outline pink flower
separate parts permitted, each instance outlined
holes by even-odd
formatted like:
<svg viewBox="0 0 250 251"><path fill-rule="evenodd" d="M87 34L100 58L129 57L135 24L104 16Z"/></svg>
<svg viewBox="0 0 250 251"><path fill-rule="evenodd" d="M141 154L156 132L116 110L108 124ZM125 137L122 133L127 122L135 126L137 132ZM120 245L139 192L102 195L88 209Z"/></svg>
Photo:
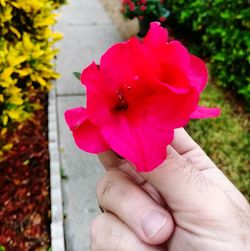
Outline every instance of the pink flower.
<svg viewBox="0 0 250 251"><path fill-rule="evenodd" d="M144 5L142 5L140 8L141 11L144 11L148 8Z"/></svg>
<svg viewBox="0 0 250 251"><path fill-rule="evenodd" d="M147 0L141 0L142 5L143 4L146 4L147 2Z"/></svg>
<svg viewBox="0 0 250 251"><path fill-rule="evenodd" d="M185 47L178 41L168 42L168 35L166 30L159 26L159 23L151 23L151 27L145 39L141 42L135 37L126 42L114 44L102 57L99 66L93 63L83 70L80 81L86 86L87 104L86 109L82 107L74 108L65 112L65 117L68 125L72 131L75 141L79 148L91 153L99 153L111 149L118 154L132 163L138 171L148 172L160 165L166 158L166 148L174 138L174 129L185 126L191 118L205 118L218 116L220 111L216 108L211 109L198 106L199 97L206 84L208 76L206 67L203 61L189 53Z"/></svg>
<svg viewBox="0 0 250 251"><path fill-rule="evenodd" d="M131 2L129 5L129 7L130 11L134 11L135 9L135 4Z"/></svg>
<svg viewBox="0 0 250 251"><path fill-rule="evenodd" d="M161 16L159 20L161 21L159 22L165 22L166 20L167 19L163 16Z"/></svg>

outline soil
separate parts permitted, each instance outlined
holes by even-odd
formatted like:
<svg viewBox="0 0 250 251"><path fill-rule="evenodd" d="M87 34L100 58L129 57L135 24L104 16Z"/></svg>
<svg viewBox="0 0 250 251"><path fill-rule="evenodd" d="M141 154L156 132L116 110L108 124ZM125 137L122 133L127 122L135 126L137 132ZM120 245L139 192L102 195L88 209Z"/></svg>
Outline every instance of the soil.
<svg viewBox="0 0 250 251"><path fill-rule="evenodd" d="M8 136L10 140L14 145L12 149L8 152L8 156L5 156L4 160L0 162L0 251L2 245L6 251L36 251L47 250L50 246L50 204L49 181L49 164L48 141L47 114L47 95L43 93L36 93L32 98L33 103L40 104L42 108L36 111L33 119L23 124L19 124L12 134Z"/></svg>
<svg viewBox="0 0 250 251"><path fill-rule="evenodd" d="M122 0L99 0L108 13L116 27L122 38L126 40L132 36L137 34L139 30L139 24L137 19L136 18L132 20L126 19L124 17L121 12L121 6Z"/></svg>

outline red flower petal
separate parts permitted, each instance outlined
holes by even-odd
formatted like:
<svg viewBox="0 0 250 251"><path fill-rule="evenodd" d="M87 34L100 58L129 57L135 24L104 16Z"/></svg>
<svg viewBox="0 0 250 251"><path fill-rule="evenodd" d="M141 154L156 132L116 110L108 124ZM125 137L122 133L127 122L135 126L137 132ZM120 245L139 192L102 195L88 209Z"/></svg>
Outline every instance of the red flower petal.
<svg viewBox="0 0 250 251"><path fill-rule="evenodd" d="M205 87L208 80L208 73L207 68L205 64L202 60L197 57L193 55L190 55L190 67L189 78L191 81L191 85L195 86L200 94L200 92L202 92Z"/></svg>
<svg viewBox="0 0 250 251"><path fill-rule="evenodd" d="M87 118L86 114L86 110L82 107L78 107L76 108L70 109L66 111L65 110L64 116L65 114L65 119L70 129L73 130L81 125Z"/></svg>
<svg viewBox="0 0 250 251"><path fill-rule="evenodd" d="M130 83L136 75L151 76L158 75L159 71L159 66L151 52L142 44L136 38L131 38L128 42L120 43L113 46L102 56L100 65L100 69L105 79L106 84L110 87L114 89L122 85Z"/></svg>
<svg viewBox="0 0 250 251"><path fill-rule="evenodd" d="M135 124L132 123L122 116L120 116L115 127L110 127L106 126L102 128L102 132L106 140L110 145L113 150L121 156L128 160L135 165L137 171L146 172L151 171L158 166L165 160L167 155L166 150L166 146L172 142L174 133L173 130L167 131L162 128L158 127L154 127L145 120L142 119Z"/></svg>
<svg viewBox="0 0 250 251"><path fill-rule="evenodd" d="M99 128L94 125L88 120L86 110L82 107L79 107L65 111L65 119L73 134L74 139L79 148L85 151L92 153L97 153L109 150L110 148L100 132Z"/></svg>
<svg viewBox="0 0 250 251"><path fill-rule="evenodd" d="M87 86L87 106L88 116L91 122L97 125L112 123L114 123L115 117L111 114L117 104L117 92L123 89L127 86L133 90L138 87L136 81L139 77L141 75L147 79L154 78L159 74L157 73L158 67L154 59L145 46L140 43L137 39L132 39L126 43L119 43L109 49L101 58L100 70L94 62L82 72L81 81ZM145 88L145 82L141 87L140 92Z"/></svg>
<svg viewBox="0 0 250 251"><path fill-rule="evenodd" d="M190 81L186 73L179 67L172 65L166 65L162 70L161 76L160 79L162 83L163 83L170 88L173 92L178 93L185 93L189 92L190 88L191 88Z"/></svg>
<svg viewBox="0 0 250 251"><path fill-rule="evenodd" d="M129 53L129 50L128 43L118 43L110 48L101 58L100 65L100 69L103 73L105 81L105 86L111 90L109 91L115 91L118 87L124 83L128 82L132 77L134 74L134 70L129 63L128 65L127 62L131 62L131 53Z"/></svg>
<svg viewBox="0 0 250 251"><path fill-rule="evenodd" d="M143 43L147 46L152 47L159 48L159 46L161 46L165 45L168 40L168 34L167 30L162 27L161 27L159 22L153 22L150 24L150 28L148 32L143 41Z"/></svg>
<svg viewBox="0 0 250 251"><path fill-rule="evenodd" d="M198 106L194 112L192 114L191 112L190 118L193 119L198 119L209 118L218 117L220 114L220 109L218 108L210 108Z"/></svg>
<svg viewBox="0 0 250 251"><path fill-rule="evenodd" d="M165 128L165 130L168 130L186 125L189 120L191 111L194 111L197 106L198 100L198 93L196 89L191 87L188 91L184 91L179 88L175 90L174 87L163 84L156 80L148 80L143 78L139 78L135 86L134 85L128 93L127 92L128 109L123 115L132 121L136 121L137 119L146 115L151 118L151 123L155 126L160 126Z"/></svg>
<svg viewBox="0 0 250 251"><path fill-rule="evenodd" d="M160 26L160 23L156 22L152 22L154 23L151 23L150 29L143 42L149 49L150 50L152 50L157 60L160 60L159 64L170 65L176 65L182 69L186 70L189 68L190 62L190 56L188 50L178 41L174 41L168 42L168 35L167 30Z"/></svg>
<svg viewBox="0 0 250 251"><path fill-rule="evenodd" d="M87 93L87 104L88 118L95 124L99 124L106 123L112 119L109 108L114 104L112 93L112 87L106 84L100 71L97 65L94 62L84 70L81 75L81 82L86 85Z"/></svg>
<svg viewBox="0 0 250 251"><path fill-rule="evenodd" d="M146 113L151 119L151 124L156 126L160 126L168 130L185 126L188 122L190 118L190 113L197 107L198 99L199 99L198 94L195 89L190 89L188 93L181 94L176 92L172 92L169 88L164 85L164 88L159 88L158 93L148 98L147 103L143 104L143 109L141 113L137 112L137 116L142 116Z"/></svg>
<svg viewBox="0 0 250 251"><path fill-rule="evenodd" d="M187 49L178 41L172 41L168 43L167 43L163 50L160 52L158 53L161 53L159 57L160 57L162 63L163 63L166 65L173 65L177 66L181 69L185 71L186 71L189 69L190 63L190 55Z"/></svg>

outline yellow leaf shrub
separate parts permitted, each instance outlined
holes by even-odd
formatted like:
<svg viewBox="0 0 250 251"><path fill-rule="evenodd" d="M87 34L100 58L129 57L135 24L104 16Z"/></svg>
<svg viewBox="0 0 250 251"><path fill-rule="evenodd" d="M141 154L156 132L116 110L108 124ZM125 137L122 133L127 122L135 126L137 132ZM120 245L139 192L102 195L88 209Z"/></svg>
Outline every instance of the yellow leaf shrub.
<svg viewBox="0 0 250 251"><path fill-rule="evenodd" d="M0 0L0 133L0 155L3 154L3 150L9 150L11 145L3 139L10 126L15 122L21 122L32 116L32 113L37 106L29 102L29 92L36 89L46 92L51 88L51 81L59 77L53 68L53 59L58 51L53 46L55 42L62 38L62 35L53 31L51 27L56 21L56 16L55 9L64 1L52 0Z"/></svg>

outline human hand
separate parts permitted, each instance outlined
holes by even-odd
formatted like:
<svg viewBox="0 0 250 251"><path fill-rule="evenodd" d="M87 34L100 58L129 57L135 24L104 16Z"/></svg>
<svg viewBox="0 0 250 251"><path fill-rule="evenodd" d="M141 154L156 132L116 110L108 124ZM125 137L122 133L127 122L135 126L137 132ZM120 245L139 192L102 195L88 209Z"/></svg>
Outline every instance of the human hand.
<svg viewBox="0 0 250 251"><path fill-rule="evenodd" d="M155 251L159 250L178 251L250 251L250 206L243 196L223 174L183 129L176 129L174 142L168 148L168 156L166 161L159 167L150 173L136 173L127 161L119 158L112 152L103 153L99 157L104 166L108 171L98 184L97 189L97 195L100 206L107 211L95 219L92 225L91 242L93 251Z"/></svg>

